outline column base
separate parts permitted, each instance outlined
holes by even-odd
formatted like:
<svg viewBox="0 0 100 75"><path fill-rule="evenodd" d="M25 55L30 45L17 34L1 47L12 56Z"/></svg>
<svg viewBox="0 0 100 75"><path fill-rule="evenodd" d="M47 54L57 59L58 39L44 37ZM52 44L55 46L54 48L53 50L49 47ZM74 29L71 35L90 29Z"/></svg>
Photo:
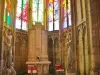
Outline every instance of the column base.
<svg viewBox="0 0 100 75"><path fill-rule="evenodd" d="M71 69L70 69L66 71L66 75L77 75L76 72L77 71L73 68Z"/></svg>
<svg viewBox="0 0 100 75"><path fill-rule="evenodd" d="M65 75L76 75L76 73L68 73Z"/></svg>
<svg viewBox="0 0 100 75"><path fill-rule="evenodd" d="M35 65L36 69L36 70L33 71L32 69L30 74L45 75L48 74L49 68L49 64L52 62L46 61L41 61L39 62L27 62L25 63L29 66L33 66L34 67Z"/></svg>

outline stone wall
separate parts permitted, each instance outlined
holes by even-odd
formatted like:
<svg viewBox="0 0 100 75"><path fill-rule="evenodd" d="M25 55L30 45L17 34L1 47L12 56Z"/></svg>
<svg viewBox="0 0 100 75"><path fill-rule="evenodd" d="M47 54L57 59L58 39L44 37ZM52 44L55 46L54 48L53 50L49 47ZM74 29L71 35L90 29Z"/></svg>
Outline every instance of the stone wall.
<svg viewBox="0 0 100 75"><path fill-rule="evenodd" d="M80 75L99 75L100 66L99 62L100 64L100 45L99 41L100 43L99 37L100 39L100 24L99 26L100 22L99 23L100 15L100 8L99 10L100 4L99 6L100 2L99 0L73 0L72 2L74 6L72 6L73 18L73 34L74 44L77 44L73 47L76 49L76 61L77 59L76 63L77 75L79 74Z"/></svg>
<svg viewBox="0 0 100 75"><path fill-rule="evenodd" d="M16 33L15 47L15 70L17 71L17 75L18 74L22 73L20 74L27 72L27 65L26 64L28 51L27 50L28 46L28 42L27 38L28 40L27 36L27 32L25 31L23 31L17 30Z"/></svg>
<svg viewBox="0 0 100 75"><path fill-rule="evenodd" d="M50 70L49 68L50 72L50 73L54 73L55 72L54 67L55 69L55 64L59 64L60 63L60 59L61 55L60 57L59 44L59 31L55 31L51 32L48 32L48 53L49 61L51 62L50 66Z"/></svg>
<svg viewBox="0 0 100 75"><path fill-rule="evenodd" d="M93 60L94 64L94 71L98 72L99 74L100 68L100 0L90 0L91 2L90 1L91 7L91 13L92 17L91 15L92 20L91 18L92 22L92 34L93 46L93 50L92 54L94 58L94 62Z"/></svg>
<svg viewBox="0 0 100 75"><path fill-rule="evenodd" d="M72 29L73 33L72 32L73 36L73 48L75 51L76 57L75 55L76 59L75 57L76 62L75 60L76 64L75 63L76 66L76 74L79 75L89 75L89 71L90 67L89 62L89 51L88 47L89 45L88 41L90 38L88 36L88 29L87 18L85 17L89 16L85 13L87 12L86 9L86 1L84 0L73 0L72 3L74 6L72 6L72 17L73 21L72 19L73 23Z"/></svg>

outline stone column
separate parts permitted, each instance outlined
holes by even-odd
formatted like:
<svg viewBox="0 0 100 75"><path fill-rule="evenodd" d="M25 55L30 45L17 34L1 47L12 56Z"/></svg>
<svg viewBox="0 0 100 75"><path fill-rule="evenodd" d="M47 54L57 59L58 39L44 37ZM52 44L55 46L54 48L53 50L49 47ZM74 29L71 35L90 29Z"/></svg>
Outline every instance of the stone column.
<svg viewBox="0 0 100 75"><path fill-rule="evenodd" d="M83 45L83 38L82 40L83 36L82 38L83 31L82 33L83 28L82 30L82 26L83 25L79 26L79 48L78 46L79 50L78 49L79 53L79 63L80 75L84 75L84 58Z"/></svg>
<svg viewBox="0 0 100 75"><path fill-rule="evenodd" d="M3 61L3 57L2 44L2 32L3 22L3 18L4 6L4 0L0 0L0 75L2 74Z"/></svg>

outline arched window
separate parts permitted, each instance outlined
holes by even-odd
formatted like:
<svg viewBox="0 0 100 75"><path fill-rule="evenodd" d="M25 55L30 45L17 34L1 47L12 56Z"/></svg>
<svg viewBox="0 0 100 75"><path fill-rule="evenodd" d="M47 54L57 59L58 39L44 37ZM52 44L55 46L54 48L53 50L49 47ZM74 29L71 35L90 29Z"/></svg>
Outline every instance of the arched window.
<svg viewBox="0 0 100 75"><path fill-rule="evenodd" d="M7 25L11 25L11 1L9 0L5 0L4 9L4 21Z"/></svg>
<svg viewBox="0 0 100 75"><path fill-rule="evenodd" d="M43 8L44 0L33 0L32 3L32 13L33 25L35 25L37 23L43 24Z"/></svg>
<svg viewBox="0 0 100 75"><path fill-rule="evenodd" d="M48 0L48 4L47 2L48 6L48 30L51 31L55 30L59 30L59 0Z"/></svg>
<svg viewBox="0 0 100 75"><path fill-rule="evenodd" d="M28 0L17 0L17 4L16 17L16 23L15 27L18 29L27 30L27 26L28 14Z"/></svg>

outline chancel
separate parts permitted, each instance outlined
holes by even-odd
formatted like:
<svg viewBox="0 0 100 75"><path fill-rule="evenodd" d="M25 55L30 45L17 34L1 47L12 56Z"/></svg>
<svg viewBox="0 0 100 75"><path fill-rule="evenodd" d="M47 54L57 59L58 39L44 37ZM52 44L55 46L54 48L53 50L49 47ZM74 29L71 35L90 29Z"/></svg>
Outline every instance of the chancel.
<svg viewBox="0 0 100 75"><path fill-rule="evenodd" d="M100 0L0 0L0 75L100 75L100 20L100 8L99 10L100 4Z"/></svg>

